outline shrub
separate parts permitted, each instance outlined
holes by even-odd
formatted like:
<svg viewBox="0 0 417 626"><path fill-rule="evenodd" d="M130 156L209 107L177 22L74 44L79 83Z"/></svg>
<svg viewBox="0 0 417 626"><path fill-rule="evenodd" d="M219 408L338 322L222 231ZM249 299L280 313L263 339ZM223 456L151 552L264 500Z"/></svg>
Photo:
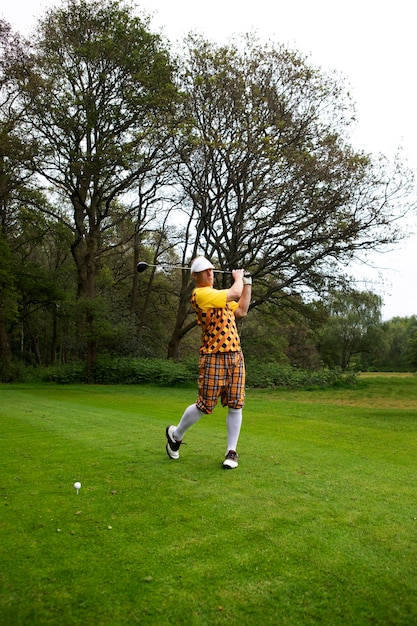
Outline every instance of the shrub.
<svg viewBox="0 0 417 626"><path fill-rule="evenodd" d="M307 370L294 368L271 363L258 363L250 360L247 364L247 386L257 388L267 387L300 388L323 387L351 384L355 383L356 377L353 372L346 373L338 369Z"/></svg>
<svg viewBox="0 0 417 626"><path fill-rule="evenodd" d="M152 383L162 386L177 386L196 381L197 375L197 362L182 362L178 363L170 360L126 357L111 357L107 356L99 359L95 368L93 379L95 384L147 384ZM85 368L84 363L78 362L71 364L49 367L42 370L41 378L42 382L53 382L63 384L86 383Z"/></svg>
<svg viewBox="0 0 417 626"><path fill-rule="evenodd" d="M178 362L165 359L150 358L116 357L105 356L99 359L95 368L93 380L95 384L123 384L127 385L154 384L159 386L168 387L188 385L196 385L198 374L198 366L197 359ZM350 385L356 383L356 375L352 372L345 373L338 369L309 370L299 369L272 363L258 362L254 360L247 360L247 386L255 388L286 388L291 389ZM20 367L10 375L8 379L2 382L53 382L59 384L75 384L86 383L85 364L81 362L74 362L69 364L52 366L45 368Z"/></svg>

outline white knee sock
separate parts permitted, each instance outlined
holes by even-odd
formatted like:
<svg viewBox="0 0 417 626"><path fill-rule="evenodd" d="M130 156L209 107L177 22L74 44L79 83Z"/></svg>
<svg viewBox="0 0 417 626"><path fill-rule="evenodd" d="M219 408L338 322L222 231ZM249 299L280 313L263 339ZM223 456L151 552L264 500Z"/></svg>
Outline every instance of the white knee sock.
<svg viewBox="0 0 417 626"><path fill-rule="evenodd" d="M226 453L230 450L236 451L241 427L242 423L242 409L234 409L229 407L226 419L227 433L227 448Z"/></svg>
<svg viewBox="0 0 417 626"><path fill-rule="evenodd" d="M183 437L186 431L202 417L205 414L197 408L196 404L191 404L185 411L177 427L173 434L174 438L178 441L182 440Z"/></svg>

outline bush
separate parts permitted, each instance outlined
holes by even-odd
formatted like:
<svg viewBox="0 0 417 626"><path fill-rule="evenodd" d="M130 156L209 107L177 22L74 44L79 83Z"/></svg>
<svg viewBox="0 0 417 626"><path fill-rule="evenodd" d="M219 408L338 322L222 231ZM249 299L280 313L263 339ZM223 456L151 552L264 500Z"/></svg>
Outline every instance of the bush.
<svg viewBox="0 0 417 626"><path fill-rule="evenodd" d="M352 372L345 373L338 369L307 370L294 368L287 366L282 366L272 363L258 363L250 360L247 364L247 386L256 388L269 387L278 387L294 389L299 388L324 387L352 384L356 382L356 375Z"/></svg>
<svg viewBox="0 0 417 626"><path fill-rule="evenodd" d="M164 359L153 359L126 357L101 357L98 361L93 374L93 380L95 384L147 384L152 383L161 386L176 386L192 382L195 383L197 378L197 361L179 363ZM63 384L86 383L85 363L78 362L71 364L44 368L41 378L42 382L52 382Z"/></svg>
<svg viewBox="0 0 417 626"><path fill-rule="evenodd" d="M85 371L85 364L81 362L76 362L68 364L52 366L44 368L42 368L40 375L40 380L43 382L53 382L59 384L74 384L86 382Z"/></svg>
<svg viewBox="0 0 417 626"><path fill-rule="evenodd" d="M198 374L198 366L197 359L179 362L163 359L123 357L112 357L108 356L99 358L95 369L93 379L95 384L124 384L128 385L153 384L160 386L168 387L192 384L196 385ZM276 387L292 389L337 386L354 384L357 376L352 372L343 372L339 369L307 370L293 368L272 363L260 363L250 359L247 363L247 387L259 388ZM86 383L85 363L79 362L66 365L49 367L38 371L38 379L44 382L53 382L61 384Z"/></svg>
<svg viewBox="0 0 417 626"><path fill-rule="evenodd" d="M30 364L25 363L22 359L15 358L9 363L5 364L0 362L0 382L5 383L19 383L38 382L40 378L40 369Z"/></svg>
<svg viewBox="0 0 417 626"><path fill-rule="evenodd" d="M197 363L179 362L163 359L129 358L114 358L108 357L99 361L96 366L94 379L96 383L105 384L136 384L153 383L162 386L176 386L191 382L195 382L197 377Z"/></svg>

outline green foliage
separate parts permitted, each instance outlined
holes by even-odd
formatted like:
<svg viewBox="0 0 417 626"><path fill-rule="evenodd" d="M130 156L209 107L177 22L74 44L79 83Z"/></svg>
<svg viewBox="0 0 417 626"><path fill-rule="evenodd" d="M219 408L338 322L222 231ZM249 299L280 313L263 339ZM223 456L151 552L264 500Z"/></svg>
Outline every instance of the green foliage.
<svg viewBox="0 0 417 626"><path fill-rule="evenodd" d="M201 250L221 268L242 267L250 270L253 276L252 309L272 302L278 308L286 298L301 301L303 294L320 294L331 276L341 275L341 265L351 261L357 250L371 250L400 238L396 222L404 196L398 192L407 179L409 206L414 202L412 175L396 163L392 169L382 159L374 161L371 156L355 151L348 138L352 121L350 97L343 82L313 66L301 54L270 42L263 44L252 34L221 45L193 33L186 42L188 49L181 60L180 84L184 92L183 115L190 123L179 137L177 177L182 193L178 193L186 225L186 237L180 244L183 258L192 250ZM173 339L179 341L178 327L183 323L182 304L187 286L183 285ZM294 341L293 364L310 358ZM350 354L348 360L340 359L334 364L348 368ZM390 191L385 191L383 179Z"/></svg>
<svg viewBox="0 0 417 626"><path fill-rule="evenodd" d="M417 369L417 327L412 334L408 343L407 356L407 360L410 366Z"/></svg>
<svg viewBox="0 0 417 626"><path fill-rule="evenodd" d="M178 363L171 360L161 359L130 359L122 358L112 359L99 359L95 371L95 382L106 384L116 383L131 384L142 384L151 383L162 386L175 386L195 381L197 377L197 372L196 363Z"/></svg>
<svg viewBox="0 0 417 626"><path fill-rule="evenodd" d="M85 343L88 375L92 375L102 337L106 348L112 330L101 320L96 319L94 301L101 296L99 276L105 248L125 245L132 240L132 231L124 241L117 238L117 225L124 219L120 209L122 200L131 192L136 196L144 178L164 160L166 144L169 140L174 104L177 95L169 53L161 37L148 31L148 19L140 20L132 6L115 0L70 0L61 6L50 9L39 23L36 35L33 39L27 79L20 84L25 99L28 135L34 128L41 155L35 164L41 181L59 196L59 206L63 206L72 231L71 252L77 270L76 295L91 300L91 307L84 307L85 319L81 319L76 332ZM125 215L141 213L134 207L124 211ZM59 220L63 215L54 207L50 212ZM108 239L110 230L113 234L113 242Z"/></svg>
<svg viewBox="0 0 417 626"><path fill-rule="evenodd" d="M381 335L381 298L375 294L368 292L361 292L351 289L344 289L340 291L333 291L330 296L328 304L329 310L329 316L322 328L320 334L320 353L324 363L330 367L340 367L344 369L348 368L355 356L371 351L373 346L379 342Z"/></svg>
<svg viewBox="0 0 417 626"><path fill-rule="evenodd" d="M255 361L249 361L247 364L247 383L248 387L275 387L293 389L301 388L324 387L329 387L344 385L351 385L356 383L356 375L352 372L344 372L339 369L305 370L280 365L271 363L259 363Z"/></svg>
<svg viewBox="0 0 417 626"><path fill-rule="evenodd" d="M411 177L399 160L391 166L349 146L349 132L352 122L350 97L341 80L312 66L305 56L270 42L264 45L251 35L220 45L193 34L175 62L165 39L150 30L149 16L139 16L134 5L116 0L67 0L45 11L31 40L22 44L2 22L0 37L0 129L1 223L5 242L0 242L0 352L9 352L3 374L5 381L23 378L23 363L43 365L63 364L63 369L48 370L44 376L70 381L83 380L87 368L89 380L143 380L133 364L136 357L151 359L170 357L186 360L197 351L198 339L189 304L190 276L179 271L150 271L139 277L135 271L136 261L187 263L192 250L211 254L221 268L246 267L254 274L252 309L242 325L242 341L248 361L288 365L298 369L247 371L250 384L296 386L315 377L327 380L320 366L397 369L416 366L413 333L376 327L350 335L348 349L340 318L328 322L318 354L317 323L304 295L320 292L335 267L358 251L398 240L397 206L407 210ZM181 365L161 364L148 376L161 382L182 380ZM105 360L106 356L131 359L130 364ZM230 286L230 275L217 279L223 288ZM359 312L359 326L366 321L366 307ZM86 359L86 369L77 362Z"/></svg>
<svg viewBox="0 0 417 626"><path fill-rule="evenodd" d="M130 385L151 384L163 386L174 386L195 382L197 378L197 366L195 361L179 363L164 359L147 359L123 357L100 357L94 369L94 382L98 384L126 384ZM56 366L44 369L40 374L41 380L45 382L53 382L61 384L72 384L86 381L85 363L80 362L72 364Z"/></svg>
<svg viewBox="0 0 417 626"><path fill-rule="evenodd" d="M131 385L154 384L160 386L196 385L198 373L198 364L196 358L180 362L164 359L138 358L128 357L100 357L95 368L93 381L98 384L126 384ZM356 384L356 377L354 373L348 373L337 370L303 370L273 363L261 363L250 359L247 363L247 386L257 388L274 387L294 389L298 388L347 386ZM37 380L45 382L53 382L61 384L73 384L86 382L85 364L81 361L69 364L53 366L36 370L30 367L27 371L28 380ZM25 377L19 369L19 378L14 379L23 381Z"/></svg>
<svg viewBox="0 0 417 626"><path fill-rule="evenodd" d="M18 300L19 294L15 284L16 283L15 270L9 244L0 233L0 313L5 324L9 324L18 320Z"/></svg>
<svg viewBox="0 0 417 626"><path fill-rule="evenodd" d="M380 340L374 347L372 358L369 362L367 369L377 371L413 371L417 367L417 363L413 356L415 348L415 341L414 336L417 329L417 316L412 316L408 318L396 317L382 324Z"/></svg>
<svg viewBox="0 0 417 626"><path fill-rule="evenodd" d="M85 362L73 362L72 363L63 365L56 365L43 368L39 371L41 381L50 382L54 382L60 384L73 384L86 382Z"/></svg>

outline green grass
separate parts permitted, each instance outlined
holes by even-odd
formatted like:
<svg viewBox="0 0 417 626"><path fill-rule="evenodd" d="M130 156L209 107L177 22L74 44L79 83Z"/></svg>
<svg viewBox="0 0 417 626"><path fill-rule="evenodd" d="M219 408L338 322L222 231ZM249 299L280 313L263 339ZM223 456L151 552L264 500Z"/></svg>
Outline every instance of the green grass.
<svg viewBox="0 0 417 626"><path fill-rule="evenodd" d="M417 377L361 378L355 390L287 391L249 390L240 443L240 465L236 471L220 470L225 444L225 411L219 407L211 417L205 417L187 434L179 462L170 460L165 454L165 425L177 422L184 408L194 400L194 390L122 386L0 385L0 498L1 510L0 623L6 625L56 625L117 626L122 624L165 625L175 624L194 625L411 625L417 622ZM78 479L83 485L78 495L72 485Z"/></svg>

